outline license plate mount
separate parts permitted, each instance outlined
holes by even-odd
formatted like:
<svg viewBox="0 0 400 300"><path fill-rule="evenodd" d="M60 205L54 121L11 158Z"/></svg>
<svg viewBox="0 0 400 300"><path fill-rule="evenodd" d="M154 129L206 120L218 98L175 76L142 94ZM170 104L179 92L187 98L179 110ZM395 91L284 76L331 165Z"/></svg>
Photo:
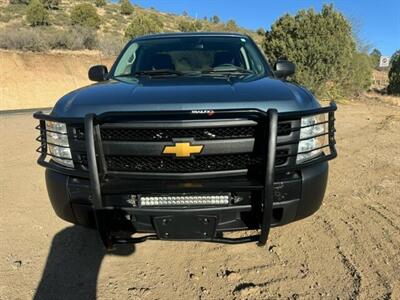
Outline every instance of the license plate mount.
<svg viewBox="0 0 400 300"><path fill-rule="evenodd" d="M181 214L183 215L168 216L164 216L154 217L154 223L156 232L159 239L170 240L209 240L215 237L217 218L216 216Z"/></svg>

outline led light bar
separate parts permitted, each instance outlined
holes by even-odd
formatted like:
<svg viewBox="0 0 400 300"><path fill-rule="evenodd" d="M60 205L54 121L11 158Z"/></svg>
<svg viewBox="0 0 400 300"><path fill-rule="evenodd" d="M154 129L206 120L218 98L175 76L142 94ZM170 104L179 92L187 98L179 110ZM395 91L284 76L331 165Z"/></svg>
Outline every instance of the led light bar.
<svg viewBox="0 0 400 300"><path fill-rule="evenodd" d="M147 206L193 206L216 205L228 205L230 202L230 194L201 195L194 195L183 194L179 195L158 195L144 196L140 196L140 203L142 207Z"/></svg>

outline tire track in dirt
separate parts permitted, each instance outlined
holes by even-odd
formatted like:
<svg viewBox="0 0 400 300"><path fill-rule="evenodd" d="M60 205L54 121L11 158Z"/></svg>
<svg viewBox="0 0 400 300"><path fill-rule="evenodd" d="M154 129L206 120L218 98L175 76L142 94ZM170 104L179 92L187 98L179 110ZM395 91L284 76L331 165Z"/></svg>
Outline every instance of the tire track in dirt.
<svg viewBox="0 0 400 300"><path fill-rule="evenodd" d="M353 278L353 289L350 296L350 299L356 299L359 297L361 286L361 282L362 278L360 273L355 266L350 260L343 252L340 248L339 245L337 248L340 259L345 268L348 272Z"/></svg>
<svg viewBox="0 0 400 300"><path fill-rule="evenodd" d="M370 205L365 206L371 211L375 213L375 214L379 216L386 221L389 225L395 229L396 229L396 231L400 233L400 226L397 225L388 217L374 207Z"/></svg>
<svg viewBox="0 0 400 300"><path fill-rule="evenodd" d="M380 241L373 236L364 233L368 232L363 221L355 216L360 214L367 215L370 211L364 207L352 207L349 211L347 207L335 207L335 211L331 211L330 218L334 218L338 215L341 222L339 223L333 221L324 215L319 218L319 223L331 237L337 241L338 253L344 266L353 278L353 286L351 299L358 297L362 291L361 288L361 282L362 278L360 269L367 270L376 270L375 273L381 276L367 276L365 280L367 280L367 285L373 282L384 287L384 291L380 292L381 297L385 298L392 293L391 287L388 283L388 277L382 275L378 272L381 268L381 263L374 260L374 257L381 257L386 251L387 247L392 248L392 254L397 246L389 237L385 242L385 248L379 247L379 252L375 255L366 255L364 258L365 261L354 258L353 264L345 254L343 249L341 249L341 245L349 245L349 241L356 245L356 249L360 252L365 253L370 253L369 249L371 245L379 245ZM346 239L346 231L340 228L336 230L341 224L345 226L351 237ZM374 223L373 227L382 225L382 223L374 219ZM391 256L384 255L388 260ZM382 230L386 230L385 226L382 226ZM385 233L385 238L390 236ZM359 224L356 226L352 224Z"/></svg>
<svg viewBox="0 0 400 300"><path fill-rule="evenodd" d="M382 247L379 240L378 240L373 236L362 237L361 234L353 234L354 241L357 245L357 249L367 254L363 258L367 261L362 264L366 268L372 269L376 275L376 278L368 279L378 283L383 286L385 290L381 295L382 299L388 299L387 296L392 294L392 289L388 281L388 277L381 274L379 270L381 265L381 263L373 259L376 257L380 257L384 254L388 259L389 257L384 250L387 249ZM379 251L376 255L366 251L365 243L369 245L367 246L375 245ZM348 222L343 220L346 225L350 228L350 231L355 232L355 227ZM358 220L358 223L362 225L361 220L351 215L354 220ZM341 212L345 215L351 216L344 210ZM389 245L393 245L390 239L389 241ZM360 233L364 231L356 230ZM362 245L360 245L360 240L362 241ZM374 223L378 224L377 222Z"/></svg>
<svg viewBox="0 0 400 300"><path fill-rule="evenodd" d="M352 289L350 299L357 299L360 293L361 288L361 284L362 278L361 273L351 261L345 253L341 246L343 244L338 233L335 229L333 223L327 219L327 216L322 216L320 219L320 223L327 233L331 235L332 239L334 239L336 244L336 252L339 257L343 267L347 272L351 278L352 282ZM354 233L354 229L349 231ZM322 220L322 225L321 223Z"/></svg>
<svg viewBox="0 0 400 300"><path fill-rule="evenodd" d="M400 218L400 214L395 212L392 208L392 210L390 210L383 204L379 202L376 202L377 205L388 213L390 213L394 215L398 218Z"/></svg>

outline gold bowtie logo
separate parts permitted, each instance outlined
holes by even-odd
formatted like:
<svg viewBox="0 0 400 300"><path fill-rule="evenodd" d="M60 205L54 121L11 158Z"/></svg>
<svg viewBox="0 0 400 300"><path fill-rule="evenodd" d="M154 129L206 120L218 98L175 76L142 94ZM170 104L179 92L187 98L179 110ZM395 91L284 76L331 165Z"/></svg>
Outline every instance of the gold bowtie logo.
<svg viewBox="0 0 400 300"><path fill-rule="evenodd" d="M189 157L193 154L200 154L204 146L202 145L193 145L192 147L191 143L187 142L178 142L173 146L165 146L163 152L163 154L173 154L177 157Z"/></svg>

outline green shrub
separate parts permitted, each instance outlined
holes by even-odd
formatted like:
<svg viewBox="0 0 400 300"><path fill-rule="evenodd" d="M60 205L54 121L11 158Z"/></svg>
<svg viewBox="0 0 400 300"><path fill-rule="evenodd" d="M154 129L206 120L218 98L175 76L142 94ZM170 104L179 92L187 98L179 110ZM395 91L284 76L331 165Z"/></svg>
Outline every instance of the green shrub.
<svg viewBox="0 0 400 300"><path fill-rule="evenodd" d="M381 53L378 49L373 49L371 53L370 54L370 58L374 68L377 69L379 68L380 58L382 54Z"/></svg>
<svg viewBox="0 0 400 300"><path fill-rule="evenodd" d="M54 10L59 8L60 0L41 0L43 4L46 9L50 9Z"/></svg>
<svg viewBox="0 0 400 300"><path fill-rule="evenodd" d="M132 5L129 0L120 0L120 10L121 14L126 15L131 15L133 13L134 9Z"/></svg>
<svg viewBox="0 0 400 300"><path fill-rule="evenodd" d="M224 30L228 32L235 32L239 31L239 27L238 26L234 20L228 20L228 21L225 25L225 26Z"/></svg>
<svg viewBox="0 0 400 300"><path fill-rule="evenodd" d="M49 17L48 13L40 0L32 0L29 4L27 8L26 15L27 21L33 26L48 25L49 23Z"/></svg>
<svg viewBox="0 0 400 300"><path fill-rule="evenodd" d="M373 64L369 55L365 53L361 53L355 52L353 55L350 66L350 72L348 76L348 80L344 83L343 87L345 88L346 94L352 94L359 95L363 91L369 89L372 83L372 74Z"/></svg>
<svg viewBox="0 0 400 300"><path fill-rule="evenodd" d="M96 7L102 7L106 5L107 4L106 0L95 0L95 3Z"/></svg>
<svg viewBox="0 0 400 300"><path fill-rule="evenodd" d="M16 50L31 51L38 52L47 50L48 46L40 31L36 28L25 28L15 29L14 27L10 27L5 30L0 31L0 48L5 49Z"/></svg>
<svg viewBox="0 0 400 300"><path fill-rule="evenodd" d="M135 37L148 34L157 33L161 32L163 28L162 29L162 25L153 18L143 14L139 15L135 15L133 19L126 29L125 32L125 37L129 39L135 38Z"/></svg>
<svg viewBox="0 0 400 300"><path fill-rule="evenodd" d="M158 15L158 14L150 12L145 14L145 17L149 18L153 24L153 25L156 29L157 30L156 33L162 32L164 25L162 21Z"/></svg>
<svg viewBox="0 0 400 300"><path fill-rule="evenodd" d="M178 30L182 32L194 32L202 30L202 26L203 28L201 21L197 20L193 20L183 19L179 21L178 26Z"/></svg>
<svg viewBox="0 0 400 300"><path fill-rule="evenodd" d="M400 95L400 50L397 50L395 54L393 56L391 60L390 70L388 75L389 77L388 93L391 94Z"/></svg>
<svg viewBox="0 0 400 300"><path fill-rule="evenodd" d="M93 28L97 28L100 26L101 20L96 11L96 8L92 5L88 3L84 3L76 5L73 9L70 16L72 25L76 25L86 27Z"/></svg>
<svg viewBox="0 0 400 300"><path fill-rule="evenodd" d="M287 14L277 20L272 26L271 30L266 32L265 39L264 49L268 58L273 62L279 58L284 57L294 62L297 66L296 73L293 78L297 82L308 87L319 96L328 98L332 95L345 95L348 82L354 80L352 69L352 60L356 52L356 44L354 40L350 23L342 14L334 9L332 5L324 5L320 13L316 13L313 9L300 11L294 17Z"/></svg>

